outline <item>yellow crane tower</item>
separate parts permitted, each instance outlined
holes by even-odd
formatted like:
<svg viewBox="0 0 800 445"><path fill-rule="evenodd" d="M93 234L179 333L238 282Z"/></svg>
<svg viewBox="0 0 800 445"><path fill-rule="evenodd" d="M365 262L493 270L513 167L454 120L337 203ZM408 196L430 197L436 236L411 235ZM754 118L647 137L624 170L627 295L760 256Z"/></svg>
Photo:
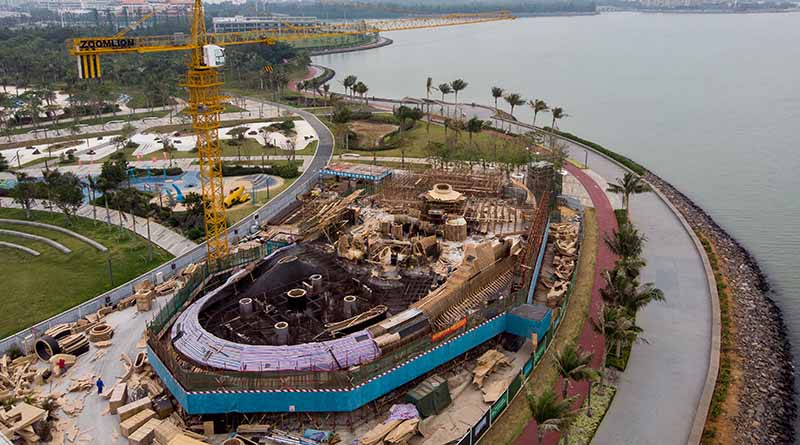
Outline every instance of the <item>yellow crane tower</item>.
<svg viewBox="0 0 800 445"><path fill-rule="evenodd" d="M223 185L221 151L218 133L224 97L219 94L223 81L219 70L225 63L223 46L253 44L274 44L279 41L289 42L345 35L362 35L382 32L441 27L513 19L512 15L505 11L481 14L456 14L395 20L361 21L353 23L316 25L307 27L283 26L276 30L265 30L225 33L207 33L202 0L194 0L193 19L190 35L179 34L159 36L126 36L127 32L148 18L152 13L111 37L92 37L68 39L66 43L69 53L77 58L79 78L101 78L100 56L113 54L189 51L190 56L184 85L189 93L187 113L192 117L192 127L196 135L202 189L208 258L209 262L225 257L229 252Z"/></svg>

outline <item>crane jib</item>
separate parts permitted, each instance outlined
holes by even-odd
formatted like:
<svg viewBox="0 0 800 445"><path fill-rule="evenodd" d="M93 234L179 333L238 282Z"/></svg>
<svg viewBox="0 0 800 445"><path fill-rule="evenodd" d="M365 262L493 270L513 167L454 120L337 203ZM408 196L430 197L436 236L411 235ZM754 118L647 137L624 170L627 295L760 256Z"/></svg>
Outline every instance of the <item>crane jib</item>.
<svg viewBox="0 0 800 445"><path fill-rule="evenodd" d="M135 39L131 38L99 38L97 39L85 39L79 40L77 46L79 50L89 50L109 48L114 49L118 49L133 48L135 45Z"/></svg>

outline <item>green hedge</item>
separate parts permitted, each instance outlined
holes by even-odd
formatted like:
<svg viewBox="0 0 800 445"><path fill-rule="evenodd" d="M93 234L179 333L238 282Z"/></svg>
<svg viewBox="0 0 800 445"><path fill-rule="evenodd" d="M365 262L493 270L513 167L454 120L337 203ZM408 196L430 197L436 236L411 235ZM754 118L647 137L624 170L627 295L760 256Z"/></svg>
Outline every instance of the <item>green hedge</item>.
<svg viewBox="0 0 800 445"><path fill-rule="evenodd" d="M564 132L546 127L546 131L555 131L556 134L579 143L586 145L599 152L609 157L622 164L634 172L641 176L645 174L647 170L642 166L629 158L614 152L598 144L584 139L567 132Z"/></svg>
<svg viewBox="0 0 800 445"><path fill-rule="evenodd" d="M300 176L300 172L298 168L299 163L289 162L264 167L249 165L223 165L223 176L242 176L256 174L265 174L277 176L286 179L291 179Z"/></svg>

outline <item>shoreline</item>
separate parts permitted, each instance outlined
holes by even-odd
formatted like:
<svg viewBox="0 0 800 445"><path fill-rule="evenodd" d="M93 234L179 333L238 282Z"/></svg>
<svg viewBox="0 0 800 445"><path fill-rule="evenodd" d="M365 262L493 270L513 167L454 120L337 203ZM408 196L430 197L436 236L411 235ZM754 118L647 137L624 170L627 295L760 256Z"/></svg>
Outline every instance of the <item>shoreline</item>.
<svg viewBox="0 0 800 445"><path fill-rule="evenodd" d="M362 51L366 50L379 48L393 44L393 40L379 35L378 40L369 43L351 47L329 49L329 50L312 51L308 56L312 57L345 53Z"/></svg>
<svg viewBox="0 0 800 445"><path fill-rule="evenodd" d="M735 383L739 396L737 401L740 405L734 417L728 419L732 425L736 443L755 443L778 444L793 443L796 436L794 424L797 414L794 385L795 380L791 346L781 310L770 296L771 288L768 278L752 255L717 223L709 214L671 184L648 170L644 178L658 189L684 217L695 232L704 236L714 245L719 254L721 269L730 283L729 289L733 302L731 313L735 328L733 339L735 352L741 359L741 380Z"/></svg>

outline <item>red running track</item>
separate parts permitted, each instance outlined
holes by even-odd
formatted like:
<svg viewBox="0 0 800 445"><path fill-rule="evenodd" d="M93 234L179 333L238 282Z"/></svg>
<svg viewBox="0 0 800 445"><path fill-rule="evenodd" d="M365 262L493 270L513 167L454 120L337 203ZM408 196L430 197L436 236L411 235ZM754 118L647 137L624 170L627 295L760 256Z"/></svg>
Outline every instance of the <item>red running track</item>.
<svg viewBox="0 0 800 445"><path fill-rule="evenodd" d="M595 208L599 234L594 283L590 308L590 316L585 324L579 340L579 346L584 350L593 352L592 366L597 370L601 365L604 348L604 338L594 330L592 320L598 319L602 305L602 298L600 292L604 282L602 276L603 271L613 268L616 258L603 241L605 235L611 235L618 227L613 209L605 193L595 181L580 169L571 164L566 164L566 170L571 174L576 177L587 191ZM536 422L532 420L524 429L522 433L514 443L518 445L531 445L536 444L537 436L537 427ZM568 392L568 396L577 396L574 406L575 410L581 407L586 396L589 383L581 382L571 386ZM544 445L557 445L561 435L556 432L548 432L544 438ZM557 394L561 394L562 380L559 376L554 389Z"/></svg>

